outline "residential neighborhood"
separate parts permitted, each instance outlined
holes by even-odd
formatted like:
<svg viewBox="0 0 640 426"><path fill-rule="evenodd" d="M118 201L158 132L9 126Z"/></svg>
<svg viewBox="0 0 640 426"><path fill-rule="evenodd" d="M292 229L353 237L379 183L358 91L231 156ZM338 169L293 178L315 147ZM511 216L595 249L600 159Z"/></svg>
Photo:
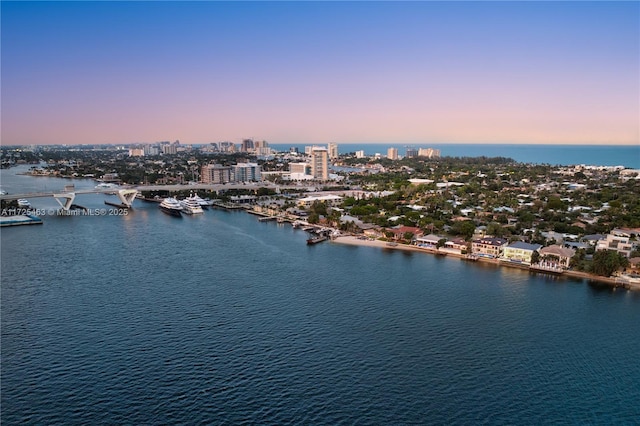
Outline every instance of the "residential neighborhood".
<svg viewBox="0 0 640 426"><path fill-rule="evenodd" d="M200 195L217 199L224 203L239 204L255 212L334 228L346 234L381 240L447 255L459 255L475 260L491 260L514 266L542 265L550 271L577 271L607 276L616 275L631 281L638 280L636 258L640 257L640 171L626 168L582 165L558 166L519 163L504 157L441 157L439 151L425 148L407 150L404 156L390 148L387 156L367 156L360 152L339 154L337 144L305 147L304 152L293 149L279 153L266 142L245 139L239 144L224 142L196 146L165 142L141 146L96 146L67 149L48 147L2 147L2 164L6 167L16 164L36 164L30 169L33 176L85 177L126 186L140 184L172 185L197 185ZM163 196L163 190L157 190L144 196Z"/></svg>

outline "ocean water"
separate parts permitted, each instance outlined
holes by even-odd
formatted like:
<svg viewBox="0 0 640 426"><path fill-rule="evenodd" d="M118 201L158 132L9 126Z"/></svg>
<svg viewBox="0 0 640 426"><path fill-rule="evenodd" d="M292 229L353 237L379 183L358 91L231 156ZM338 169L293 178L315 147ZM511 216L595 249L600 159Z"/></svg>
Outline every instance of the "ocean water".
<svg viewBox="0 0 640 426"><path fill-rule="evenodd" d="M1 229L1 343L0 422L4 424L490 424L634 424L640 419L640 332L640 294L572 280L423 254L343 245L329 242L307 247L305 233L286 224L265 223L246 213L210 210L197 217L174 218L161 213L156 204L137 202L128 216L43 216L44 225ZM2 170L2 187L21 185L61 187L68 181L12 175L15 169ZM105 195L79 195L77 202L89 208L104 208ZM32 199L33 207L49 207L52 199ZM94 186L92 181L76 180L76 188Z"/></svg>
<svg viewBox="0 0 640 426"><path fill-rule="evenodd" d="M628 146L587 145L583 146L569 145L533 145L511 144L433 144L429 143L417 144L404 144L393 143L389 144L338 144L338 149L340 154L363 150L366 155L374 155L378 153L385 157L389 147L397 147L399 155L404 156L408 147L419 148L432 148L441 149L441 156L458 157L506 157L524 163L560 165L577 165L624 166L628 168L640 168L640 145ZM304 146L313 144L271 144L273 148L279 151L288 151L291 146L296 147L300 152L304 152Z"/></svg>

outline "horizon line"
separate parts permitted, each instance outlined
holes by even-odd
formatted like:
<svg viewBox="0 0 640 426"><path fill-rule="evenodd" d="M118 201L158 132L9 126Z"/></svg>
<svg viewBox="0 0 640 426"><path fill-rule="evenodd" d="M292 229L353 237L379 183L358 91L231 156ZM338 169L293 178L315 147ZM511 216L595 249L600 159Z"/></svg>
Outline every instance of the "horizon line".
<svg viewBox="0 0 640 426"><path fill-rule="evenodd" d="M559 143L555 142L522 142L488 141L475 142L463 141L443 141L439 142L429 141L354 141L337 142L329 141L323 142L313 141L299 141L271 142L265 139L255 138L244 138L242 139L264 140L270 145L285 145L287 144L298 145L306 144L311 145L335 144L342 145L407 145L407 146L424 144L439 145L503 145L524 146L528 145L557 146L635 146L640 148L640 142L631 142L627 143L617 142L563 142ZM36 146L78 146L101 145L139 145L165 143L167 142L174 143L169 140L164 140L160 141L146 142L141 141L133 142L102 142L80 143L41 143L19 144L8 144L0 143L1 148L13 147ZM178 139L181 145L203 145L227 142L241 145L242 141L238 142L227 140L199 142L182 142Z"/></svg>

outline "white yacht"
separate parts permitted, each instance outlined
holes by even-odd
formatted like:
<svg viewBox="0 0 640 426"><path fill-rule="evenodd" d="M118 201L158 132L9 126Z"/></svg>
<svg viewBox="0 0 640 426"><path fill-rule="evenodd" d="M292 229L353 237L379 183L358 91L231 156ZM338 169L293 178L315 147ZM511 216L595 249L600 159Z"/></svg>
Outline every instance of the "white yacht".
<svg viewBox="0 0 640 426"><path fill-rule="evenodd" d="M101 182L103 183L100 183L93 188L98 189L108 189L115 188L119 187L116 184L112 183L107 183Z"/></svg>
<svg viewBox="0 0 640 426"><path fill-rule="evenodd" d="M189 214L199 214L203 213L203 210L199 203L192 197L190 197L180 201L180 205L181 205L184 213Z"/></svg>
<svg viewBox="0 0 640 426"><path fill-rule="evenodd" d="M211 200L207 199L206 200L197 195L192 193L187 199L191 199L196 201L203 209L207 209L207 207L212 205L212 204Z"/></svg>
<svg viewBox="0 0 640 426"><path fill-rule="evenodd" d="M27 208L31 207L31 205L29 201L25 199L18 199L17 202L19 207L22 207Z"/></svg>
<svg viewBox="0 0 640 426"><path fill-rule="evenodd" d="M170 197L164 199L159 206L162 211L170 215L175 216L180 216L183 209L182 205L174 198Z"/></svg>

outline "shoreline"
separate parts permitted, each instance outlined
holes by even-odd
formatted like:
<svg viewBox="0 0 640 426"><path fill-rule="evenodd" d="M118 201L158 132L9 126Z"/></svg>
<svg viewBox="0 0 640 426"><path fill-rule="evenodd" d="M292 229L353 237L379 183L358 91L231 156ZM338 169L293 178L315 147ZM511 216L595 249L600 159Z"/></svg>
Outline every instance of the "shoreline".
<svg viewBox="0 0 640 426"><path fill-rule="evenodd" d="M330 241L340 244L380 248L392 250L400 250L424 253L424 254L441 255L445 254L448 257L454 257L465 261L465 255L452 252L439 252L399 243L392 246L383 241L366 239L367 240L359 239L354 236L346 236L342 235L334 238ZM605 277L578 271L565 270L557 276L563 276L595 282L608 285L614 288L622 288L634 291L640 291L640 284L624 282L616 277ZM536 273L545 273L542 271L538 272L530 269L519 264L512 264L495 259L492 259L479 257L474 261L493 264L502 267L516 268Z"/></svg>

